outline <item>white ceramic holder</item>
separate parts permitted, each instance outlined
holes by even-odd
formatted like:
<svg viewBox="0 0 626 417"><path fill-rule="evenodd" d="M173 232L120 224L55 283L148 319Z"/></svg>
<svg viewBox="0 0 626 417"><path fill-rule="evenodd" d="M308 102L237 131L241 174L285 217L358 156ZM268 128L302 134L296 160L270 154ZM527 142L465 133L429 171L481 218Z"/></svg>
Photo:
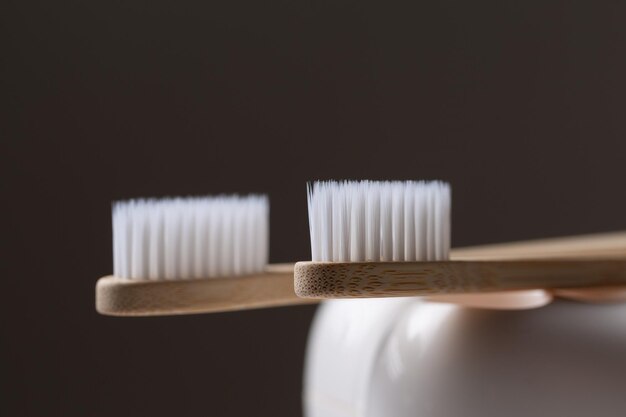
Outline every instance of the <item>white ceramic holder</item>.
<svg viewBox="0 0 626 417"><path fill-rule="evenodd" d="M339 300L323 302L311 330L306 363L304 401L306 417L518 417L536 416L579 417L620 417L626 415L626 304L592 304L558 299L548 306L532 310L500 311L466 308L449 304L425 302L414 298Z"/></svg>

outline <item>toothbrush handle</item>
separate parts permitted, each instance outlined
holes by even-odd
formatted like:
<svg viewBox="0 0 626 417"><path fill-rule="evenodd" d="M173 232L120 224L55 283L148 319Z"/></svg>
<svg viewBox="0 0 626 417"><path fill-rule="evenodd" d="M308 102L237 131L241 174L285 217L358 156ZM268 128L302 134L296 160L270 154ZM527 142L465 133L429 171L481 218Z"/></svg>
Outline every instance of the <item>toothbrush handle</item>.
<svg viewBox="0 0 626 417"><path fill-rule="evenodd" d="M295 277L296 293L303 297L326 298L378 297L391 296L417 296L451 294L463 294L543 288L569 290L555 290L556 294L585 300L606 299L607 293L617 293L616 288L595 289L593 294L587 292L587 287L614 286L626 286L626 231L602 234L480 246L452 250L451 261L433 262L341 263L303 262L296 264Z"/></svg>
<svg viewBox="0 0 626 417"><path fill-rule="evenodd" d="M614 232L608 233L517 242L453 249L452 259L470 260L477 257L493 259L533 258L559 256L560 258L571 257L578 258L587 256L624 257L626 252L626 232ZM601 303L626 301L626 285L574 288L555 288L550 291L552 295L584 302ZM464 301L481 302L484 307L483 294L459 294L457 295L442 295L431 297L431 299L455 302L459 297ZM516 302L510 304L514 306L522 297L514 297L513 292L509 291L496 296L500 293L484 293L499 304L506 303L508 298ZM547 298L542 299L541 294L534 294L536 304L547 303ZM525 298L529 298L531 293L527 291ZM543 290L545 297L549 295L547 291Z"/></svg>
<svg viewBox="0 0 626 417"><path fill-rule="evenodd" d="M626 231L543 239L456 248L451 250L450 259L455 260L496 260L569 258L626 258Z"/></svg>
<svg viewBox="0 0 626 417"><path fill-rule="evenodd" d="M278 265L269 265L264 273L256 275L236 277L204 279L162 281L145 281L130 280L109 276L99 279L96 286L96 310L101 314L117 316L153 316L191 314L239 310L313 303L318 301L296 297L293 288L293 264L280 264Z"/></svg>
<svg viewBox="0 0 626 417"><path fill-rule="evenodd" d="M295 290L300 297L320 298L349 298L423 296L442 294L469 293L478 293L498 291L620 285L626 285L626 258L622 259L596 259L580 260L576 259L472 261L349 263L300 262L296 264L295 275Z"/></svg>

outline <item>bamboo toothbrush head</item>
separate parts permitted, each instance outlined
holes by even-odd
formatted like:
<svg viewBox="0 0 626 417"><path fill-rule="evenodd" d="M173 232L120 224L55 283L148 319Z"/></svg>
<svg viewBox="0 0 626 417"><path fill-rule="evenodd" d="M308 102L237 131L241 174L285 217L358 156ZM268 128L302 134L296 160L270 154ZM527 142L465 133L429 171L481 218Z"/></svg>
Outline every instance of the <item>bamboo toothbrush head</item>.
<svg viewBox="0 0 626 417"><path fill-rule="evenodd" d="M520 257L520 251L509 251L509 258L495 259L487 251L486 258L477 257L468 260L448 261L450 238L450 190L447 184L439 182L393 182L346 181L342 182L318 182L309 186L308 200L312 255L312 261L297 263L295 269L295 290L299 296L317 298L383 297L388 296L422 296L457 293L482 293L498 291L616 285L626 284L626 246L623 237L605 236L584 240L589 244L587 248L577 240L553 244L550 255L541 251L526 248L526 257ZM589 251L596 256L584 256ZM603 248L601 252L595 251L599 246Z"/></svg>
<svg viewBox="0 0 626 417"><path fill-rule="evenodd" d="M431 261L448 259L450 244L450 215L451 193L449 184L439 181L319 181L308 185L308 202L312 260L326 262L379 262L402 261Z"/></svg>
<svg viewBox="0 0 626 417"><path fill-rule="evenodd" d="M201 313L306 303L311 302L296 298L293 289L293 265L268 265L269 204L266 196L250 195L133 200L115 203L113 209L114 275L101 278L96 285L96 309L102 314L128 316L163 315Z"/></svg>
<svg viewBox="0 0 626 417"><path fill-rule="evenodd" d="M138 199L114 203L112 212L113 228L114 275L119 278L133 280L165 280L211 278L261 273L268 261L269 207L268 198L262 195L228 196L218 196L152 199Z"/></svg>

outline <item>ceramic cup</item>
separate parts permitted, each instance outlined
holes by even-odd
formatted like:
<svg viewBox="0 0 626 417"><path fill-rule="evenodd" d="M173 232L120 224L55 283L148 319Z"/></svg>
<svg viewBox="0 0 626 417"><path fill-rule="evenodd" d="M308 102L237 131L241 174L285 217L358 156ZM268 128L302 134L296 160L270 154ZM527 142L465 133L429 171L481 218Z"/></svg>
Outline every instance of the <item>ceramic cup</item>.
<svg viewBox="0 0 626 417"><path fill-rule="evenodd" d="M464 308L449 304L423 302L416 298L342 300L325 302L319 309L311 331L306 362L304 392L305 416L310 417L524 417L532 416L597 417L626 417L626 304L599 305L560 300L540 309L517 311L501 311Z"/></svg>

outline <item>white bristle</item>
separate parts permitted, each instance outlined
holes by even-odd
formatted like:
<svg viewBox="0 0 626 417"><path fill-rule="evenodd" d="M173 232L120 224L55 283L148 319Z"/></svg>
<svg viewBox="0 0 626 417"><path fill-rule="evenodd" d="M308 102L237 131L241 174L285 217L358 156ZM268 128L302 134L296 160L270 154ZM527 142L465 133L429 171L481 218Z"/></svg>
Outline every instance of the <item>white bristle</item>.
<svg viewBox="0 0 626 417"><path fill-rule="evenodd" d="M448 260L450 244L450 215L451 193L449 184L439 181L319 181L308 185L308 203L312 256L312 261L345 262L416 261Z"/></svg>
<svg viewBox="0 0 626 417"><path fill-rule="evenodd" d="M114 203L112 212L113 236L114 275L122 278L142 280L166 280L223 277L262 272L268 261L269 207L268 197L260 195L240 196L227 196L173 198L157 199L139 199Z"/></svg>

